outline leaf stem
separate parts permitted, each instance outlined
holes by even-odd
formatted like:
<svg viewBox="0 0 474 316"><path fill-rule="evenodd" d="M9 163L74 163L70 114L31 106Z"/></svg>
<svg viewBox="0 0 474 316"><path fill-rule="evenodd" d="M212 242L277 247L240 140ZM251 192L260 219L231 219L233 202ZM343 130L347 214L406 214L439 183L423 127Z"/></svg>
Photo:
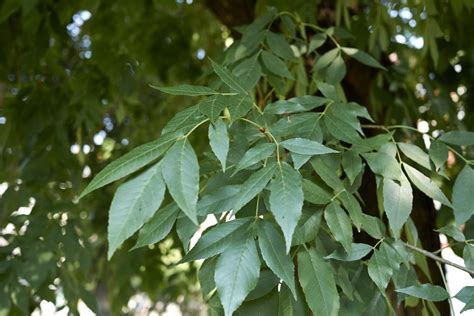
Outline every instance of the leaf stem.
<svg viewBox="0 0 474 316"><path fill-rule="evenodd" d="M451 243L450 243L446 246L439 249L433 252L433 254L436 254L440 252L445 249L452 247L454 245L456 245L462 243L466 243L464 244L468 245L473 242L474 242L474 239L470 239L462 241L458 241Z"/></svg>
<svg viewBox="0 0 474 316"><path fill-rule="evenodd" d="M440 272L443 283L446 289L447 291L448 289L448 285L445 277L444 272L442 268L440 263L438 262L436 262L436 264ZM452 302L451 296L449 296L448 299L449 304L451 312L451 315L455 315L455 314Z"/></svg>
<svg viewBox="0 0 474 316"><path fill-rule="evenodd" d="M279 144L275 137L274 138L273 134L268 131L267 128L264 127L255 122L245 118L241 118L238 120L241 120L255 126L256 127L266 135L269 136L276 145L277 159L278 162L280 162Z"/></svg>
<svg viewBox="0 0 474 316"><path fill-rule="evenodd" d="M302 23L302 25L309 27L322 32L326 34L331 40L338 48L341 48L340 44L337 41L333 36L328 33L326 29L319 27L319 26L308 23Z"/></svg>
<svg viewBox="0 0 474 316"><path fill-rule="evenodd" d="M465 272L466 272L472 276L474 276L474 271L455 263L447 260L434 254L430 252L407 243L403 243L406 247L423 255L431 259L444 264L452 266Z"/></svg>

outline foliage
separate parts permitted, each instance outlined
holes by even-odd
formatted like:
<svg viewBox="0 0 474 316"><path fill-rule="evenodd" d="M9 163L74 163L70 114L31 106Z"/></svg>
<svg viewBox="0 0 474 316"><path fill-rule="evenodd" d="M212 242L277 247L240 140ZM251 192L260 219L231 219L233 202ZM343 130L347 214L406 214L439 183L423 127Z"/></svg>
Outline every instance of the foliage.
<svg viewBox="0 0 474 316"><path fill-rule="evenodd" d="M402 273L413 273L419 264L411 251L424 252L415 245L407 248L400 235L416 236L416 228L408 223L412 209L413 192L412 185L433 199L454 210L457 224L463 224L472 214L472 162L467 160L464 168L455 181L452 204L440 188L423 171L444 173L445 164L435 151L428 153L418 146L396 141L394 134L401 126L383 126L360 123L373 121L366 108L354 102L349 102L340 84L346 73L345 59L353 58L366 65L384 69L373 57L355 48L341 46L334 37L334 30L300 22L297 16L270 10L250 24L240 28L242 39L228 49L222 65L210 60L216 78L209 87L183 85L157 89L167 93L190 96L208 96L171 118L156 143L147 145L147 151L136 150L120 160L120 169L113 163L102 170L84 191L88 192L137 171L137 162L145 157L147 162L158 160L153 167L121 185L117 191L109 212L109 258L118 244L140 229L156 211L158 215L166 209L159 209L166 187L177 206L172 217L185 216L195 225L210 215L219 221L207 230L181 262L205 258L206 276L201 278L207 299L219 298L223 311L214 305L214 313L229 315L250 308L255 312L270 303L264 300L257 303L245 299L268 278L260 272L269 270L291 290L280 294L279 299L298 301L317 315L336 315L359 304L362 308L370 302L356 297L378 297L377 302L387 310L393 309L385 293L389 282L394 281L400 301L410 297L422 298L432 311L437 309L431 302L446 300L449 294L441 287L422 283L413 277L402 285L397 282ZM386 213L388 226L379 218L364 213L360 205L365 203L357 194L366 165L376 178L381 217ZM192 136L204 124L208 124L210 152L204 153L199 162L192 145ZM314 36L333 41L336 47L320 55L314 50L309 52L306 29L315 31ZM466 137L452 137L448 132L436 140L442 146L471 146L473 132L463 132ZM374 238L374 247L364 243L353 244L353 226ZM273 33L270 26L287 20L296 28L284 35ZM296 70L304 66L304 55L314 56L316 61L308 76ZM257 102L256 94L259 90L277 97L277 101ZM314 201L318 191L304 191L303 183L323 193L329 199ZM273 282L261 296L278 295L278 284ZM374 137L365 137L363 128L379 128L382 133ZM156 222L156 233L164 238L160 230L169 229ZM361 274L367 274L375 286L369 286ZM286 306L280 313L295 313L294 308ZM303 292L296 289L295 275ZM407 159L422 163L423 169ZM298 235L295 231L309 232Z"/></svg>

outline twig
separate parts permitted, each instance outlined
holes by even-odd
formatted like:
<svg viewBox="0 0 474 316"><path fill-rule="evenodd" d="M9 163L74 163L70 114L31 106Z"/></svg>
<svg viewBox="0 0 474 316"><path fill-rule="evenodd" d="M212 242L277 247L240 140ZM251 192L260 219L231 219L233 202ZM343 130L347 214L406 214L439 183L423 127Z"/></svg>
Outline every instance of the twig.
<svg viewBox="0 0 474 316"><path fill-rule="evenodd" d="M412 245L407 243L403 244L408 248L417 252L429 258L434 260L454 267L468 273L472 276L474 276L474 271L450 261L447 260L441 257L437 256L430 252Z"/></svg>

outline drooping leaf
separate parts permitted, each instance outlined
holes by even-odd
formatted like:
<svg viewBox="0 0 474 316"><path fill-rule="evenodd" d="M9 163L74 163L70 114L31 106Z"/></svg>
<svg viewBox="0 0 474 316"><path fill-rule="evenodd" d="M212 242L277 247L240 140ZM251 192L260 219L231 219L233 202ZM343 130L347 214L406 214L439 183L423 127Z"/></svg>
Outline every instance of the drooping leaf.
<svg viewBox="0 0 474 316"><path fill-rule="evenodd" d="M362 213L362 223L361 228L371 236L376 239L380 239L384 237L385 231L385 227L383 223L379 218Z"/></svg>
<svg viewBox="0 0 474 316"><path fill-rule="evenodd" d="M195 153L187 138L178 141L172 146L163 159L163 177L171 195L180 208L193 222L197 224L196 210L196 206L198 198L199 184L199 164Z"/></svg>
<svg viewBox="0 0 474 316"><path fill-rule="evenodd" d="M383 70L387 69L381 65L377 60L363 51L359 50L360 49L344 47L342 49L344 53L355 59L361 63L371 67L378 68Z"/></svg>
<svg viewBox="0 0 474 316"><path fill-rule="evenodd" d="M318 33L314 35L313 35L310 41L308 49L308 54L312 52L323 45L325 42L327 38L327 35L324 33Z"/></svg>
<svg viewBox="0 0 474 316"><path fill-rule="evenodd" d="M207 98L199 104L199 111L210 119L210 121L214 123L219 117L221 113L224 109L226 105L224 101L225 101L225 97L219 96L214 96Z"/></svg>
<svg viewBox="0 0 474 316"><path fill-rule="evenodd" d="M384 178L383 183L383 200L384 208L388 218L391 227L395 235L398 237L401 229L407 220L412 210L413 196L412 190L408 179L403 175L400 184L389 178Z"/></svg>
<svg viewBox="0 0 474 316"><path fill-rule="evenodd" d="M315 240L320 228L322 219L322 211L318 210L314 211L313 209L303 209L303 212L296 229L294 233L292 245L300 245Z"/></svg>
<svg viewBox="0 0 474 316"><path fill-rule="evenodd" d="M261 269L259 279L256 286L248 295L245 300L246 301L256 300L261 298L271 292L275 288L276 288L279 283L280 279L269 269Z"/></svg>
<svg viewBox="0 0 474 316"><path fill-rule="evenodd" d="M199 229L199 225L195 224L184 212L180 212L176 221L175 227L178 237L182 244L185 253L187 253L190 245L190 241L192 237L197 231Z"/></svg>
<svg viewBox="0 0 474 316"><path fill-rule="evenodd" d="M279 296L279 301L278 316L292 316L307 315L309 312L304 301L303 293L301 293L301 289L297 288L298 299L297 297L296 301L290 290L287 286L283 284L280 289Z"/></svg>
<svg viewBox="0 0 474 316"><path fill-rule="evenodd" d="M272 177L275 172L276 168L276 163L270 163L253 174L243 183L240 191L235 198L234 206L233 210L236 214L242 207L248 203L258 194L264 189Z"/></svg>
<svg viewBox="0 0 474 316"><path fill-rule="evenodd" d="M324 213L324 217L333 235L335 240L341 243L346 251L349 252L351 251L352 243L352 229L351 222L349 218L343 209L335 202L331 202L325 209Z"/></svg>
<svg viewBox="0 0 474 316"><path fill-rule="evenodd" d="M369 245L361 243L353 243L352 246L351 251L347 252L340 248L336 250L329 255L323 258L328 259L333 259L341 261L354 261L362 259L364 257L372 251L373 247Z"/></svg>
<svg viewBox="0 0 474 316"><path fill-rule="evenodd" d="M427 153L417 146L412 144L400 143L398 143L398 147L400 148L404 155L405 155L410 159L415 162L429 170L431 169L429 157Z"/></svg>
<svg viewBox="0 0 474 316"><path fill-rule="evenodd" d="M356 152L352 151L347 151L343 153L342 158L342 164L344 171L346 174L351 184L353 184L357 176L361 171L363 167L362 160L358 154Z"/></svg>
<svg viewBox="0 0 474 316"><path fill-rule="evenodd" d="M211 59L210 59L212 67L215 72L224 83L232 90L238 93L246 94L248 92L247 91L244 84L235 76L228 70L222 66L218 64Z"/></svg>
<svg viewBox="0 0 474 316"><path fill-rule="evenodd" d="M244 60L236 66L233 70L233 74L238 77L239 81L243 83L245 89L250 90L256 85L262 74L262 70L258 60L259 54L256 54L251 57Z"/></svg>
<svg viewBox="0 0 474 316"><path fill-rule="evenodd" d="M270 194L270 210L274 215L276 221L281 228L285 237L286 251L288 253L290 249L295 228L301 215L304 198L301 179L301 174L285 162L280 162L277 167L275 179L271 181Z"/></svg>
<svg viewBox="0 0 474 316"><path fill-rule="evenodd" d="M226 315L229 316L241 305L245 298L257 284L260 272L260 261L254 239L251 237L243 241L238 245L226 249L219 257L216 265L215 276L215 280L218 293Z"/></svg>
<svg viewBox="0 0 474 316"><path fill-rule="evenodd" d="M217 260L218 259L214 257L204 261L199 269L198 273L198 277L201 290L204 299L206 300L211 292L215 289L216 286L214 278L215 271Z"/></svg>
<svg viewBox="0 0 474 316"><path fill-rule="evenodd" d="M395 158L390 155L383 152L378 152L376 153L366 153L362 155L367 162L370 168L374 173L382 176L388 178L401 181L402 172L400 167Z"/></svg>
<svg viewBox="0 0 474 316"><path fill-rule="evenodd" d="M434 182L419 171L412 167L406 164L403 164L404 168L407 173L408 177L415 186L424 193L428 196L446 205L447 206L451 207L451 204L447 198L444 194Z"/></svg>
<svg viewBox="0 0 474 316"><path fill-rule="evenodd" d="M275 150L275 143L262 143L256 146L249 149L244 155L237 165L236 169L234 174L241 170L245 169L271 156Z"/></svg>
<svg viewBox="0 0 474 316"><path fill-rule="evenodd" d="M378 250L374 250L373 254L371 258L368 262L368 272L370 277L380 290L380 291L384 292L393 273L393 270L390 264L391 258L387 258L384 253Z"/></svg>
<svg viewBox="0 0 474 316"><path fill-rule="evenodd" d="M165 153L175 140L176 136L172 134L162 136L153 142L147 143L133 149L133 150L112 162L99 172L83 191L79 198L81 198L93 191L104 186L122 178L140 169L158 158Z"/></svg>
<svg viewBox="0 0 474 316"><path fill-rule="evenodd" d="M262 51L261 56L263 63L265 66L271 73L283 78L288 78L286 79L294 80L294 78L290 72L289 72L288 68L284 62L273 54L269 52L265 51Z"/></svg>
<svg viewBox="0 0 474 316"><path fill-rule="evenodd" d="M416 285L401 289L397 289L396 292L402 293L425 300L430 301L443 301L449 298L448 292L442 287L430 284L419 284L421 285Z"/></svg>
<svg viewBox="0 0 474 316"><path fill-rule="evenodd" d="M338 153L337 151L323 145L317 142L308 139L300 138L293 138L284 141L280 143L283 147L292 152L302 155L319 155L333 153Z"/></svg>
<svg viewBox="0 0 474 316"><path fill-rule="evenodd" d="M266 41L271 51L276 55L284 59L289 60L295 60L295 57L293 51L291 47L283 35L271 32L267 32L266 35Z"/></svg>
<svg viewBox="0 0 474 316"><path fill-rule="evenodd" d="M314 64L313 71L315 71L319 72L324 69L328 67L331 63L339 54L339 48L335 48L325 53L317 59L316 63Z"/></svg>
<svg viewBox="0 0 474 316"><path fill-rule="evenodd" d="M345 77L346 73L346 67L343 58L339 55L331 62L326 71L326 74L327 82L334 85L340 82Z"/></svg>
<svg viewBox="0 0 474 316"><path fill-rule="evenodd" d="M312 156L310 155L305 155L299 154L292 152L290 152L293 162L294 167L297 171L299 169L310 160Z"/></svg>
<svg viewBox="0 0 474 316"><path fill-rule="evenodd" d="M474 213L474 170L470 168L470 166L466 164L466 165L458 175L454 184L452 197L453 201L453 206L454 214L456 221L458 225L462 224L469 220Z"/></svg>
<svg viewBox="0 0 474 316"><path fill-rule="evenodd" d="M156 212L153 216L141 229L139 233L138 240L132 250L141 247L148 245L157 243L167 236L171 230L176 220L179 210L175 203L171 203Z"/></svg>
<svg viewBox="0 0 474 316"><path fill-rule="evenodd" d="M223 172L225 172L226 166L227 155L229 150L229 138L226 123L222 119L218 119L214 124L209 124L209 130L208 135L211 148L213 152L221 164Z"/></svg>
<svg viewBox="0 0 474 316"><path fill-rule="evenodd" d="M474 309L474 286L466 286L458 292L454 297L461 301L461 302L465 303L465 305L461 311L461 313L465 311Z"/></svg>
<svg viewBox="0 0 474 316"><path fill-rule="evenodd" d="M213 95L221 93L210 88L203 86L196 86L185 84L184 84L176 86L172 87L160 87L152 85L149 86L152 87L152 88L168 94L176 95L195 96Z"/></svg>
<svg viewBox="0 0 474 316"><path fill-rule="evenodd" d="M237 219L213 226L203 235L192 249L181 259L180 263L188 262L200 259L205 259L221 253L229 247L234 245L233 241L241 242L240 238L246 238L247 234L247 226L250 222L251 219L247 218L240 219Z"/></svg>
<svg viewBox="0 0 474 316"><path fill-rule="evenodd" d="M263 259L267 265L278 277L284 281L291 290L296 299L296 289L294 279L294 265L290 256L285 253L285 242L283 238L269 222L264 221L260 221L258 233L259 238L258 240Z"/></svg>
<svg viewBox="0 0 474 316"><path fill-rule="evenodd" d="M251 97L249 95L245 95L241 94L242 95L229 96L226 101L228 103L226 103L230 116L230 118L232 122L244 116L249 112L252 107L253 102Z"/></svg>
<svg viewBox="0 0 474 316"><path fill-rule="evenodd" d="M356 198L351 193L346 190L343 190L338 196L338 198L342 203L344 207L348 212L352 222L356 228L360 231L361 228L364 221L364 215L363 213L360 205Z"/></svg>
<svg viewBox="0 0 474 316"><path fill-rule="evenodd" d="M323 181L333 189L337 191L340 191L344 189L344 187L343 182L339 179L334 171L322 160L317 157L311 160L311 164L313 168Z"/></svg>
<svg viewBox="0 0 474 316"><path fill-rule="evenodd" d="M470 146L474 145L474 132L466 131L451 131L446 133L445 133L437 139L441 141L450 144L462 146L460 145Z"/></svg>
<svg viewBox="0 0 474 316"><path fill-rule="evenodd" d="M166 187L163 181L162 174L162 163L158 163L138 176L122 184L117 190L114 196L109 212L108 239L109 243L108 256L109 260L120 245L133 234L146 222L150 219L160 206L163 200Z"/></svg>
<svg viewBox="0 0 474 316"><path fill-rule="evenodd" d="M449 151L447 145L439 141L435 140L436 141L432 141L429 150L429 155L436 168L436 170L438 170L444 165L448 158Z"/></svg>
<svg viewBox="0 0 474 316"><path fill-rule="evenodd" d="M314 249L300 250L298 253L298 270L299 280L304 293L306 301L312 311L315 315L330 316L338 315L340 306L339 297L333 272L330 265L319 256Z"/></svg>
<svg viewBox="0 0 474 316"><path fill-rule="evenodd" d="M463 252L463 256L465 267L471 270L474 270L474 245L467 243L464 247Z"/></svg>

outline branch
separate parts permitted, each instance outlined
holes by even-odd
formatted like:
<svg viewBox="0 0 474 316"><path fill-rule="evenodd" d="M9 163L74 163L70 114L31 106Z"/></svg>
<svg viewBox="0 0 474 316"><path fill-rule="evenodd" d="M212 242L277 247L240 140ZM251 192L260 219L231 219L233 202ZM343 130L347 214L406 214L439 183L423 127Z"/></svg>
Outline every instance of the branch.
<svg viewBox="0 0 474 316"><path fill-rule="evenodd" d="M453 262L447 260L441 257L437 256L430 252L407 243L403 244L408 248L421 254L425 256L441 263L452 266L463 271L468 273L472 276L474 277L474 271L471 270L463 266L457 264Z"/></svg>

